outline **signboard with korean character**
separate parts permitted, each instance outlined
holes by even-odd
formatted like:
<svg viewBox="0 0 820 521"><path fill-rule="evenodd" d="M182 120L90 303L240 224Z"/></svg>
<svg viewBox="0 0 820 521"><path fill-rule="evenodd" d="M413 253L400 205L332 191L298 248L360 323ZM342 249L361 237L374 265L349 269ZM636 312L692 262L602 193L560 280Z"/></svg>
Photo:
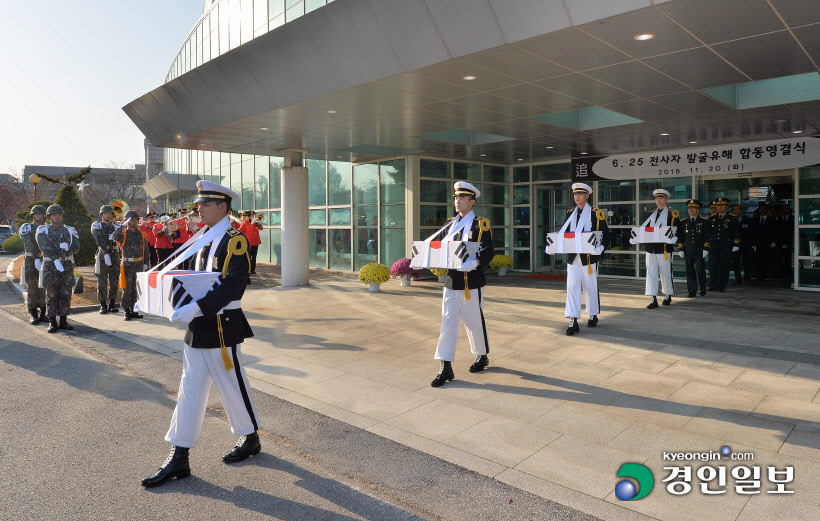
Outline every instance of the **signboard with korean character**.
<svg viewBox="0 0 820 521"><path fill-rule="evenodd" d="M696 175L701 176L768 171L820 165L820 136L786 139L661 151L654 151L608 156L572 158L572 182L585 182L601 180L624 180L640 178L670 178Z"/></svg>

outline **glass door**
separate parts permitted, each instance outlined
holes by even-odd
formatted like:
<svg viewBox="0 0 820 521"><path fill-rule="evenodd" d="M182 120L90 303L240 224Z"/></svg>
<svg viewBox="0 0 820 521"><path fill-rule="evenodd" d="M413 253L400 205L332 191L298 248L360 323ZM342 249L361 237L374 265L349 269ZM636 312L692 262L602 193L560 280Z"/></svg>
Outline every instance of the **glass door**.
<svg viewBox="0 0 820 521"><path fill-rule="evenodd" d="M554 191L552 187L535 185L535 245L534 258L535 256L534 269L535 272L554 272L554 267L553 263L555 255L545 254L546 243L546 235L557 230L554 226Z"/></svg>

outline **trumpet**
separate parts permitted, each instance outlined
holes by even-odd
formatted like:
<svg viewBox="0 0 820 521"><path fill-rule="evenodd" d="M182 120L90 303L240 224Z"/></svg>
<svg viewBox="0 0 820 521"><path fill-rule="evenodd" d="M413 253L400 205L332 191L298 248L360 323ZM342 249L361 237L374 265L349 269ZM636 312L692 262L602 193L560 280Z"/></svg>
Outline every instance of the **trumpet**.
<svg viewBox="0 0 820 521"><path fill-rule="evenodd" d="M265 217L264 214L261 214L256 216L256 220L260 222L264 222Z"/></svg>

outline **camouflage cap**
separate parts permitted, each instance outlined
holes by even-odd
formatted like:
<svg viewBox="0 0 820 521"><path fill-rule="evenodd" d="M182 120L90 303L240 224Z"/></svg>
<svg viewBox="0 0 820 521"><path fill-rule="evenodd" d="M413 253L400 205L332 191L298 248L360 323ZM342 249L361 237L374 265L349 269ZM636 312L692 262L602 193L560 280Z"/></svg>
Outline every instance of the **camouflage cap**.
<svg viewBox="0 0 820 521"><path fill-rule="evenodd" d="M63 214L64 216L64 211L62 207L61 206L56 204L51 204L48 208L45 215L49 216L53 214Z"/></svg>
<svg viewBox="0 0 820 521"><path fill-rule="evenodd" d="M139 218L139 214L134 210L130 210L125 213L124 218L125 219L127 220L133 218Z"/></svg>
<svg viewBox="0 0 820 521"><path fill-rule="evenodd" d="M30 209L30 214L38 214L36 213L45 214L46 212L46 208L42 205L35 205Z"/></svg>
<svg viewBox="0 0 820 521"><path fill-rule="evenodd" d="M114 210L111 205L104 205L100 207L99 213L100 215L105 212L109 212L114 213Z"/></svg>

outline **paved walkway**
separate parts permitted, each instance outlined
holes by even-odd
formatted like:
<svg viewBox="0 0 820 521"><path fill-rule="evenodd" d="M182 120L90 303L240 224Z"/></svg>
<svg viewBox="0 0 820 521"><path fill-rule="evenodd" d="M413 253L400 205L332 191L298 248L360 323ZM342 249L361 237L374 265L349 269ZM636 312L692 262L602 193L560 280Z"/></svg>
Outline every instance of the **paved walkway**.
<svg viewBox="0 0 820 521"><path fill-rule="evenodd" d="M485 314L491 346L489 369L476 375L466 371L473 358L462 330L454 381L437 390L428 386L439 368L433 357L439 331L441 290L438 282L414 282L413 287L400 287L396 280L383 285L381 293L371 293L359 282L338 276L301 288L251 286L242 303L256 336L244 344L248 373L255 388L528 491L606 519L797 520L817 519L820 493L820 329L820 294L786 290L740 289L690 300L675 298L672 307L648 311L639 281L602 280L602 311L600 327L565 337L564 283L492 277L486 292ZM734 452L752 452L763 473L760 495L737 495L732 476L727 476L727 492L719 498L701 494L695 478L691 493L677 497L665 491L666 466L682 465L662 460L662 452L716 451L728 444ZM129 322L95 313L81 313L72 319L180 359L182 327L155 317ZM624 463L642 463L654 471L654 493L639 501L620 501L614 496L617 470ZM794 495L771 495L765 467L795 466Z"/></svg>

